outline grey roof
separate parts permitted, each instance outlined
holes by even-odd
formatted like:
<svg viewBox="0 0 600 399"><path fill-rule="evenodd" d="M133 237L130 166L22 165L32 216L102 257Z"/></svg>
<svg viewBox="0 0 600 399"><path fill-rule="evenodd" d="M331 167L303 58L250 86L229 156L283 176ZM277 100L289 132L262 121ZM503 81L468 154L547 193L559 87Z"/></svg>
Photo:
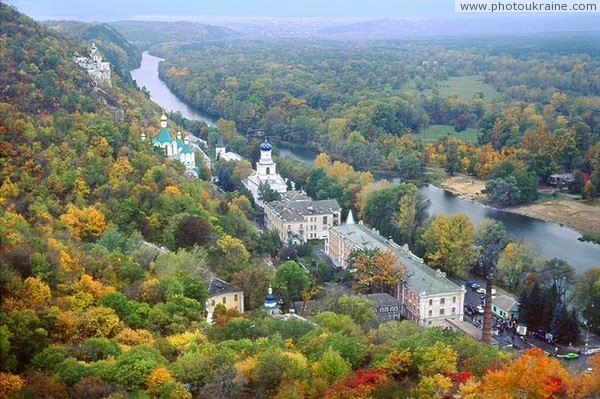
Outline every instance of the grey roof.
<svg viewBox="0 0 600 399"><path fill-rule="evenodd" d="M398 264L406 268L407 285L416 291L428 295L460 292L462 288L458 285L445 277L444 273L434 270L425 264L422 259L413 254L406 248L401 247L390 240L385 239L376 232L360 224L344 224L344 225L333 227L332 230L343 236L356 246L362 249L371 249L392 250L398 257Z"/></svg>
<svg viewBox="0 0 600 399"><path fill-rule="evenodd" d="M382 307L401 306L401 302L392 296L386 293L376 293L374 294L366 294L365 296L370 300L371 300L376 308Z"/></svg>
<svg viewBox="0 0 600 399"><path fill-rule="evenodd" d="M285 222L303 222L305 216L318 215L326 214L336 212L341 212L341 208L336 199L321 200L315 201L308 199L310 200L290 201L275 201L267 203L265 206L271 209L275 213L277 217L281 219Z"/></svg>
<svg viewBox="0 0 600 399"><path fill-rule="evenodd" d="M220 295L228 293L241 292L241 289L215 277L213 277L207 287L208 292L209 294L209 298L213 296Z"/></svg>
<svg viewBox="0 0 600 399"><path fill-rule="evenodd" d="M507 312L518 312L519 303L513 298L507 295L502 294L492 298L492 303L501 309Z"/></svg>
<svg viewBox="0 0 600 399"><path fill-rule="evenodd" d="M290 190L286 192L281 194L281 201L283 202L287 201L288 202L303 200L311 200L311 198L305 194L301 192L294 190Z"/></svg>

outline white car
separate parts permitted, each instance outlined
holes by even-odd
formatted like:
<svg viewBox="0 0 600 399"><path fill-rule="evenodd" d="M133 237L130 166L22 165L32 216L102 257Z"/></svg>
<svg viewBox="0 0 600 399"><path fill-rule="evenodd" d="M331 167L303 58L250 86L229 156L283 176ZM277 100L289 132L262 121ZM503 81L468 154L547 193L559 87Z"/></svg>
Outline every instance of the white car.
<svg viewBox="0 0 600 399"><path fill-rule="evenodd" d="M479 305L477 307L476 305L476 310L479 314L483 314L484 313L484 309L483 306Z"/></svg>
<svg viewBox="0 0 600 399"><path fill-rule="evenodd" d="M480 288L479 288L475 291L480 294L484 294L486 293L486 289L482 287Z"/></svg>

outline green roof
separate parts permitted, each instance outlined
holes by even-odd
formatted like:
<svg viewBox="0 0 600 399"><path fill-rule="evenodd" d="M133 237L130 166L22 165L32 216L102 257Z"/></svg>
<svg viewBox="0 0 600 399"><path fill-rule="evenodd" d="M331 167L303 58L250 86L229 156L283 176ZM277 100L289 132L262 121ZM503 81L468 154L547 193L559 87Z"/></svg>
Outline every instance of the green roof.
<svg viewBox="0 0 600 399"><path fill-rule="evenodd" d="M176 140L178 148L181 148L182 152L182 153L186 154L193 153L193 152L189 145L185 144L185 143L183 140L179 139Z"/></svg>
<svg viewBox="0 0 600 399"><path fill-rule="evenodd" d="M166 127L161 127L159 134L154 140L153 142L154 144L158 143L160 144L169 143L173 141L173 139L169 133Z"/></svg>

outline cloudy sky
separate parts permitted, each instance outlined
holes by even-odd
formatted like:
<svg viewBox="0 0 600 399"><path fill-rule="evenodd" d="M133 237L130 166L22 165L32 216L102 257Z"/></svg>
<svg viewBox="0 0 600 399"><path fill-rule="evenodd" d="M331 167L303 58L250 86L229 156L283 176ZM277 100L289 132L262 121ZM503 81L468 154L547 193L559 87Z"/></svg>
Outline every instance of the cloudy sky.
<svg viewBox="0 0 600 399"><path fill-rule="evenodd" d="M363 17L446 17L454 15L454 0L164 0L160 1L144 0L1 0L16 7L21 11L36 19L74 19L104 21L138 19L171 19L175 18L190 19L197 17Z"/></svg>

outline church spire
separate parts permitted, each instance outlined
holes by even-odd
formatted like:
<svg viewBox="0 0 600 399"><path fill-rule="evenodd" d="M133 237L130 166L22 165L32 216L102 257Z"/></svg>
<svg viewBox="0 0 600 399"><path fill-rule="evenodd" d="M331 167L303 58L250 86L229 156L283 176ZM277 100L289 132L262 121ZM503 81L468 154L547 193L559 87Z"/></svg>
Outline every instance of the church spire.
<svg viewBox="0 0 600 399"><path fill-rule="evenodd" d="M160 123L161 128L166 128L167 126L167 117L163 111L162 115L160 119L161 122Z"/></svg>
<svg viewBox="0 0 600 399"><path fill-rule="evenodd" d="M348 225L355 224L355 221L353 215L352 209L350 209L348 215L347 214L346 224Z"/></svg>

